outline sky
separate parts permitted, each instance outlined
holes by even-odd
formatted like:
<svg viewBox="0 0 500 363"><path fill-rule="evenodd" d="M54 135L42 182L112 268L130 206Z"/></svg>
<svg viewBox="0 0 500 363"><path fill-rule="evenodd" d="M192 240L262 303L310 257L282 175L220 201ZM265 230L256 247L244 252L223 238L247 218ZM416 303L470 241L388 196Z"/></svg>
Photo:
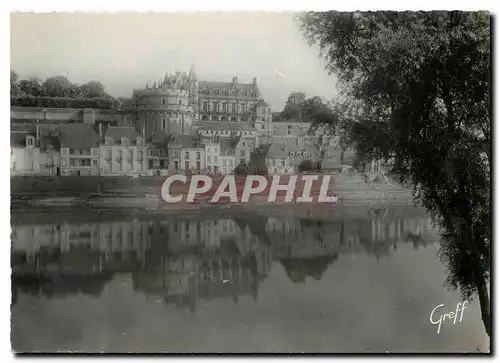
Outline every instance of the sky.
<svg viewBox="0 0 500 363"><path fill-rule="evenodd" d="M81 13L11 13L11 69L16 71L22 79L36 75L42 78L64 74L71 82L79 84L93 80L101 81L107 92L116 97L131 97L133 88L144 88L147 81L162 80L165 73L178 71L189 72L190 63L194 62L199 81L231 81L236 75L240 82L249 83L256 77L263 97L275 111L281 110L290 92L299 91L333 100L337 96L336 78L327 74L324 61L319 55L319 48L309 46L293 22L293 14L288 12L204 13Z"/></svg>

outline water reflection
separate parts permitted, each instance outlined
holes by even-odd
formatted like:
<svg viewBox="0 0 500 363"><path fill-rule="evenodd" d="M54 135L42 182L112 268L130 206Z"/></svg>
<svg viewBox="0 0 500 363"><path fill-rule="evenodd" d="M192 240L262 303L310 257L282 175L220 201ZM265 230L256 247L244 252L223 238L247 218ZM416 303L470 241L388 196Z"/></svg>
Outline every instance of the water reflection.
<svg viewBox="0 0 500 363"><path fill-rule="evenodd" d="M406 218L379 216L369 219L310 219L278 216L263 216L253 213L230 216L208 216L142 217L121 219L108 216L100 216L111 220L100 221L90 217L73 221L60 217L64 222L48 223L42 219L31 218L31 223L12 220L12 287L13 305L17 302L19 292L50 299L79 294L99 296L115 274L130 273L132 277L134 291L160 299L167 306L171 305L194 312L200 301L226 297L237 303L240 297L247 295L257 299L260 285L270 273L274 261L279 261L291 282L304 285L309 279L320 281L325 273L342 254L368 254L378 260L388 255L401 243L418 248L427 244L426 233L432 231L432 221L425 216Z"/></svg>

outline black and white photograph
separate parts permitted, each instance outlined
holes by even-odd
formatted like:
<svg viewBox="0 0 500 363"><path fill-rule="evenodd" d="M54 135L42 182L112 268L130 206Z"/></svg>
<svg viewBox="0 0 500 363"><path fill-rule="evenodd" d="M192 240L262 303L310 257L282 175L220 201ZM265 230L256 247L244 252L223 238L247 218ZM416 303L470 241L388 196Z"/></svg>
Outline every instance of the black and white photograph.
<svg viewBox="0 0 500 363"><path fill-rule="evenodd" d="M492 234L493 14L488 10L336 11L332 2L328 10L274 11L39 12L11 11L10 19L10 101L10 149L10 253L10 287L10 343L12 354L34 353L263 354L406 354L443 353L490 355L492 350Z"/></svg>

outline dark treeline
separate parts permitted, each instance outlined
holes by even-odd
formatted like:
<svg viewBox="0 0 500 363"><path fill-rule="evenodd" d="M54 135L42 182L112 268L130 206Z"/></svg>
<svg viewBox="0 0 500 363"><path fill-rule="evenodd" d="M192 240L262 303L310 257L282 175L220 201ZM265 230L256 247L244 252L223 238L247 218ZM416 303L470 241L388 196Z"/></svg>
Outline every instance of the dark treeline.
<svg viewBox="0 0 500 363"><path fill-rule="evenodd" d="M11 70L10 77L10 86L11 106L26 107L42 107L65 108L87 108L114 109L119 106L120 101L106 93L103 85L97 81L91 81L80 85L69 81L65 76L56 76L50 77L44 80L36 76L28 79L20 79L17 73Z"/></svg>

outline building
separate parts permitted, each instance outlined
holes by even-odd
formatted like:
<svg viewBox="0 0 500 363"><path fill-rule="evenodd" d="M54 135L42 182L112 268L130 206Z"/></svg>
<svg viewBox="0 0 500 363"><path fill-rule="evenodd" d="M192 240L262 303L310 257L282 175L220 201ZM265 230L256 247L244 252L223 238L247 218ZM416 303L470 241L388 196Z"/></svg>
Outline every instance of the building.
<svg viewBox="0 0 500 363"><path fill-rule="evenodd" d="M234 138L240 136L256 138L258 137L257 129L249 125L242 124L218 123L212 123L214 124L198 122L200 123L193 124L193 129L203 138L212 138L216 136L221 137L219 138L230 137Z"/></svg>
<svg viewBox="0 0 500 363"><path fill-rule="evenodd" d="M297 137L306 136L308 133L311 125L310 123L295 121L288 121L285 120L281 121L272 121L272 133L273 137Z"/></svg>
<svg viewBox="0 0 500 363"><path fill-rule="evenodd" d="M249 164L250 160L250 155L258 146L256 138L248 136L237 136L237 142L235 148L235 152L236 160L238 164Z"/></svg>
<svg viewBox="0 0 500 363"><path fill-rule="evenodd" d="M199 82L199 117L200 121L251 123L255 122L257 118L256 106L261 96L260 91L257 85L257 79L254 77L252 83L240 83L237 77L233 77L232 82L227 82L203 81Z"/></svg>
<svg viewBox="0 0 500 363"><path fill-rule="evenodd" d="M266 158L268 170L268 174L272 175L276 175L293 173L294 169L290 162L291 161L285 145L277 143L273 143L269 148L266 155Z"/></svg>
<svg viewBox="0 0 500 363"><path fill-rule="evenodd" d="M236 166L236 145L239 140L233 139L225 138L219 140L220 148L220 154L219 158L221 167L221 173L225 175L229 174L233 174L234 170Z"/></svg>
<svg viewBox="0 0 500 363"><path fill-rule="evenodd" d="M35 175L39 173L40 169L39 161L40 159L40 150L36 142L36 134L32 132L11 132L10 138L11 146L11 162L10 171L11 175Z"/></svg>
<svg viewBox="0 0 500 363"><path fill-rule="evenodd" d="M94 129L92 125L86 124L76 124L65 124L61 125L59 130L61 151L61 175L66 176L71 175L86 176L99 174L99 136Z"/></svg>
<svg viewBox="0 0 500 363"><path fill-rule="evenodd" d="M131 101L126 111L135 114L135 126L141 129L144 127L146 138L162 133L166 135L173 133L184 134L190 134L192 121L197 119L197 110L196 108L198 84L193 67L187 76L185 73L178 72L174 75L165 74L163 80L153 82L152 86L147 83L145 88L141 90L134 89Z"/></svg>
<svg viewBox="0 0 500 363"><path fill-rule="evenodd" d="M168 145L170 138L169 136L161 133L157 136L150 137L147 141L147 165L148 175L167 175L169 171L169 162ZM177 154L177 160L179 157Z"/></svg>
<svg viewBox="0 0 500 363"><path fill-rule="evenodd" d="M205 170L205 148L198 137L187 135L173 135L171 140L168 145L168 153L171 157L169 163L169 171L174 174L181 173L199 173Z"/></svg>
<svg viewBox="0 0 500 363"><path fill-rule="evenodd" d="M113 126L109 126L106 131L99 147L100 163L100 175L134 175L138 176L147 174L147 164L148 160L146 156L146 146L144 138L134 127L120 126L122 127Z"/></svg>
<svg viewBox="0 0 500 363"><path fill-rule="evenodd" d="M216 138L212 141L207 141L203 142L205 149L205 153L206 159L205 163L206 167L206 173L211 174L221 174L220 153L220 144Z"/></svg>

